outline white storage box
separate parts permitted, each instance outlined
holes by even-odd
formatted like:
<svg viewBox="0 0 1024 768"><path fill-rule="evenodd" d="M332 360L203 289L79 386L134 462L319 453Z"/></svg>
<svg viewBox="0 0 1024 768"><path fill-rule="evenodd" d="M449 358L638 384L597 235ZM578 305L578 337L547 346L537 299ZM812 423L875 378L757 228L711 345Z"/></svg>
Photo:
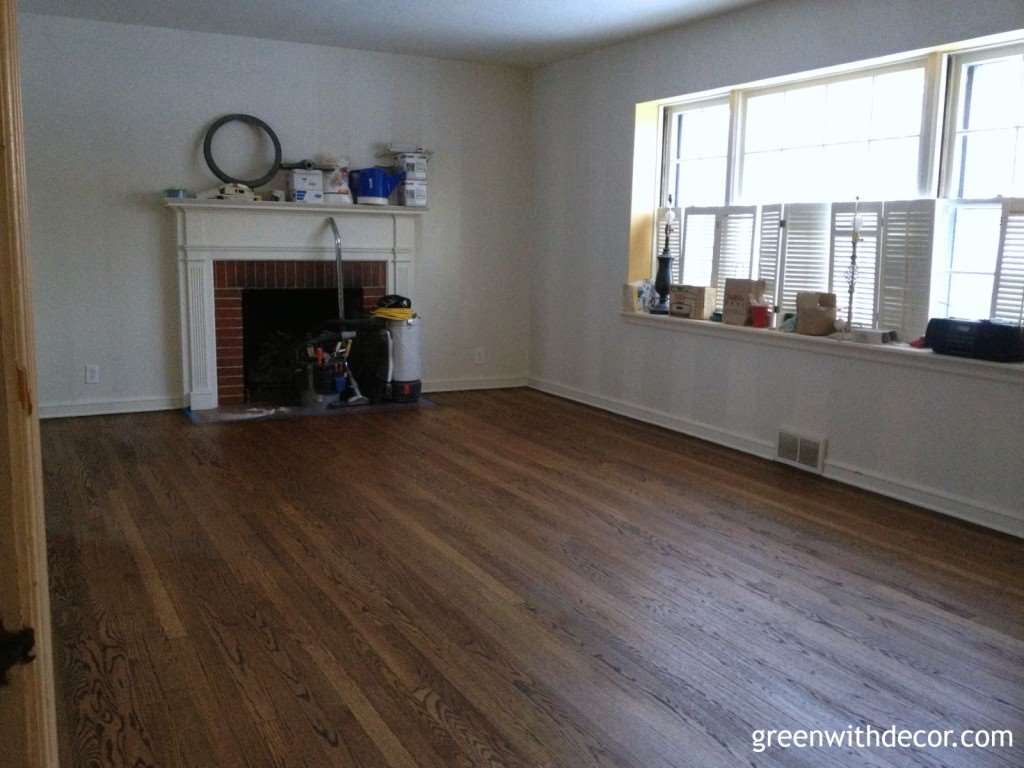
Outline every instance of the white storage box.
<svg viewBox="0 0 1024 768"><path fill-rule="evenodd" d="M308 170L296 169L288 172L287 180L288 190L288 199L296 202L319 203L324 203L323 190L323 173L319 170Z"/></svg>
<svg viewBox="0 0 1024 768"><path fill-rule="evenodd" d="M398 199L399 205L410 207L427 207L427 182L419 180L409 180L407 179L400 184L398 188Z"/></svg>
<svg viewBox="0 0 1024 768"><path fill-rule="evenodd" d="M415 180L426 180L427 176L427 170L428 154L416 152L396 152L394 155L394 161L395 171L404 172L406 179Z"/></svg>

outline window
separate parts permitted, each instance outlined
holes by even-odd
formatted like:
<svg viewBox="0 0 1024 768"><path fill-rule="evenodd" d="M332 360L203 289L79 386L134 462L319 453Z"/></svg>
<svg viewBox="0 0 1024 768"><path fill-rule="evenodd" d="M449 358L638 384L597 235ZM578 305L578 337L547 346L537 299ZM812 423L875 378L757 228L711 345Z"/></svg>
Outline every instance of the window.
<svg viewBox="0 0 1024 768"><path fill-rule="evenodd" d="M955 198L991 198L997 196L1024 195L1024 45L1016 47L985 51L954 57L953 76L956 112L953 124L951 176L947 183L947 192Z"/></svg>
<svg viewBox="0 0 1024 768"><path fill-rule="evenodd" d="M1021 277L1015 274L1013 201L1008 198L1024 195L1024 45L1019 44L964 53L951 57L950 124L947 128L945 192L950 199L945 247L935 266L931 312L935 315L968 318L991 318L1017 322L1021 312L1010 286Z"/></svg>
<svg viewBox="0 0 1024 768"><path fill-rule="evenodd" d="M919 161L922 129L925 122L925 66L922 61L905 68L856 75L820 82L742 92L745 116L739 198L752 202L772 202L871 199L895 199L917 196L920 185Z"/></svg>
<svg viewBox="0 0 1024 768"><path fill-rule="evenodd" d="M857 325L895 328L905 340L921 334L930 316L1024 320L1024 41L946 55L939 52L823 77L793 77L787 82L730 89L703 99L665 106L660 200L682 209L681 256L671 278L686 284L714 286L721 294L725 278L754 276L765 280L767 292L780 314L794 311L799 291L835 292L841 320L846 318L855 221L858 241L852 321Z"/></svg>
<svg viewBox="0 0 1024 768"><path fill-rule="evenodd" d="M725 205L726 199L726 187L730 110L728 100L716 99L689 105L680 105L666 110L666 169L663 200L667 205L669 195L676 207Z"/></svg>

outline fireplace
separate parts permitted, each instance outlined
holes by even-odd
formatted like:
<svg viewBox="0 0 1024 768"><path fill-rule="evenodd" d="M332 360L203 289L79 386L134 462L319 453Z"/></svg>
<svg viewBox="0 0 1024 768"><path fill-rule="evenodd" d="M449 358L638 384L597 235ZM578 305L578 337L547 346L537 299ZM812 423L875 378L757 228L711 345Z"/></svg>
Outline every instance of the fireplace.
<svg viewBox="0 0 1024 768"><path fill-rule="evenodd" d="M334 218L340 231L345 284L363 289L362 302L352 301L352 307L373 305L382 294L397 293L416 300L414 270L419 232L418 222L427 209L365 206L340 207L280 202L253 203L215 200L175 200L164 203L175 213L182 345L182 386L186 404L193 410L215 409L221 399L227 404L245 401L244 295L246 291L335 291L335 242L328 218Z"/></svg>
<svg viewBox="0 0 1024 768"><path fill-rule="evenodd" d="M283 382L271 373L274 348L291 340L300 344L302 337L319 329L326 322L337 317L337 280L335 263L319 261L249 261L215 261L214 266L214 289L217 374L219 402L226 405L273 398L285 389ZM383 262L355 261L343 264L346 318L365 316L386 292L386 266Z"/></svg>

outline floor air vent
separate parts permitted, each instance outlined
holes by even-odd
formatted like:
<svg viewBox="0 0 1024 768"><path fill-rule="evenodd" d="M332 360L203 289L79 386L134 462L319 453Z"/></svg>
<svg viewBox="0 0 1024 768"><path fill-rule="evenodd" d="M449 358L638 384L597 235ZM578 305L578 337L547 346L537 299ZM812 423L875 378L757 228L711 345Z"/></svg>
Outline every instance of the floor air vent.
<svg viewBox="0 0 1024 768"><path fill-rule="evenodd" d="M776 458L780 461L803 469L820 473L823 472L826 446L826 441L822 439L806 437L787 432L780 431L778 436L777 453Z"/></svg>

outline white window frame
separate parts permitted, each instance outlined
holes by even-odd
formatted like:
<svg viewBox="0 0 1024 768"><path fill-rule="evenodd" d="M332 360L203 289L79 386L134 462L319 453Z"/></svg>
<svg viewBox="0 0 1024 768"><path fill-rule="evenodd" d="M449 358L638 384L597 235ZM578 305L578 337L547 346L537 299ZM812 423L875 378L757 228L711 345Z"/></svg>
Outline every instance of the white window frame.
<svg viewBox="0 0 1024 768"><path fill-rule="evenodd" d="M725 199L722 204L728 206L730 193L729 178L730 159L733 148L735 113L733 106L731 92L718 94L665 105L662 109L662 147L660 187L658 198L660 207L668 207L669 182L671 178L671 166L675 161L673 155L673 148L675 136L675 117L682 113L725 104L730 106L730 133L726 157L726 168ZM680 208L680 201L674 200L672 205Z"/></svg>
<svg viewBox="0 0 1024 768"><path fill-rule="evenodd" d="M959 53L949 55L949 70L948 81L945 91L945 101L948 113L945 117L940 151L941 155L942 177L938 192L938 196L950 199L958 199L959 186L953 177L956 164L956 135L965 95L963 74L968 64L1017 56L1024 54L1024 41L1010 44L991 45Z"/></svg>
<svg viewBox="0 0 1024 768"><path fill-rule="evenodd" d="M937 166L939 155L934 149L936 137L941 133L942 99L944 77L943 54L935 53L924 56L917 56L890 64L859 67L833 75L802 78L798 76L780 83L765 87L739 89L735 90L736 104L733 113L736 126L730 138L730 147L733 151L730 164L731 172L727 185L727 196L729 203L740 200L746 130L747 103L750 98L801 88L853 80L869 74L874 75L924 68L925 81L921 115L918 166L918 196L931 197L936 195Z"/></svg>

